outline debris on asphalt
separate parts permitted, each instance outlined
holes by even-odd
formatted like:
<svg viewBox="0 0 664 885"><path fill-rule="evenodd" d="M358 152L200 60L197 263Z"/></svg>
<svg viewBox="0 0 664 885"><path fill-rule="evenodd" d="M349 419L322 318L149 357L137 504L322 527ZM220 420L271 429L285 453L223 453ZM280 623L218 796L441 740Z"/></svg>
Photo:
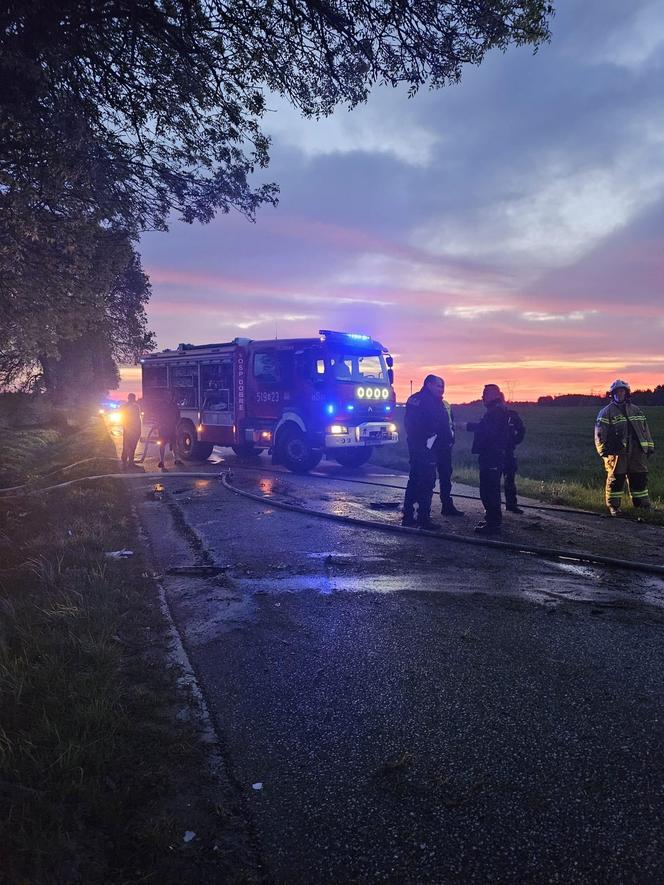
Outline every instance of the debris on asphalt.
<svg viewBox="0 0 664 885"><path fill-rule="evenodd" d="M183 840L186 844L190 842L195 838L196 834L194 831L187 831L184 833Z"/></svg>
<svg viewBox="0 0 664 885"><path fill-rule="evenodd" d="M105 557L113 559L118 559L127 558L133 556L134 551L129 549L120 549L122 550L111 551L105 552Z"/></svg>
<svg viewBox="0 0 664 885"><path fill-rule="evenodd" d="M263 783L261 782L257 782L252 784L252 789L256 791L261 791L263 788Z"/></svg>

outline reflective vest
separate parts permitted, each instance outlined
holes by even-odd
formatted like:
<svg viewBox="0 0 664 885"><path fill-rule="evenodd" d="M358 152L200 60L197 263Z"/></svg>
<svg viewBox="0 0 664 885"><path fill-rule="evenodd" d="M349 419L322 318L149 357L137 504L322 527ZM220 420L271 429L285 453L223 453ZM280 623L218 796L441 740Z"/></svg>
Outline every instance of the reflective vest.
<svg viewBox="0 0 664 885"><path fill-rule="evenodd" d="M628 402L620 405L612 401L598 413L595 428L595 443L598 454L602 457L624 454L628 452L630 438L639 445L642 451L646 454L654 452L654 445L645 414L638 407Z"/></svg>

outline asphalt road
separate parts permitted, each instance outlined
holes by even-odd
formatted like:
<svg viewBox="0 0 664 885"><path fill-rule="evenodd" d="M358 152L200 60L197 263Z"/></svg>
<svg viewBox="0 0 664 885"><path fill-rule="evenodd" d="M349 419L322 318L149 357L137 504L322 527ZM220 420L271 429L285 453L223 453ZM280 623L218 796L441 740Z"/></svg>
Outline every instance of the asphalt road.
<svg viewBox="0 0 664 885"><path fill-rule="evenodd" d="M658 882L663 880L664 738L664 582L656 577L539 561L531 557L417 537L387 535L290 513L232 495L218 480L219 465L209 464L210 480L168 472L165 500L150 499L154 479L136 482L136 500L171 607L210 706L232 779L241 796L265 878L279 883L422 882ZM395 521L397 513L371 507L400 497L390 490L236 469L236 485L337 512ZM588 517L532 515L543 521L547 544L556 533L570 541L600 533L610 550L615 523L591 524ZM662 530L637 526L647 556L661 549ZM217 575L167 574L198 563L217 566Z"/></svg>

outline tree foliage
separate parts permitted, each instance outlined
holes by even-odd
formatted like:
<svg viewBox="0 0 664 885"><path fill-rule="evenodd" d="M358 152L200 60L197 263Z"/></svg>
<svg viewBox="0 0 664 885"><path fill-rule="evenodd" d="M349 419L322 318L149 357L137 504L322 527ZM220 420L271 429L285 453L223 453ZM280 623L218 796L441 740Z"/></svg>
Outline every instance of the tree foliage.
<svg viewBox="0 0 664 885"><path fill-rule="evenodd" d="M87 308L109 287L108 270L114 264L100 253L107 230L130 242L144 229L165 229L172 214L188 222L210 220L216 212L236 209L252 219L261 204L277 202L276 184L251 184L252 173L268 165L269 142L259 125L271 94L283 95L307 116L326 115L340 102L352 107L365 100L374 84L407 84L413 93L426 83L435 88L459 80L464 64L479 64L490 49L516 44L538 45L547 38L551 5L542 0L182 0L6 0L0 9L0 229L1 307L8 305L9 328L0 327L0 348L32 342L29 352L73 339L58 318L66 314L77 329L86 324Z"/></svg>
<svg viewBox="0 0 664 885"><path fill-rule="evenodd" d="M441 86L459 80L463 64L479 64L489 49L515 43L538 44L548 37L547 18L552 8L542 0L400 0L270 0L88 0L8 0L0 14L0 77L5 84L0 147L2 183L32 191L54 210L60 200L78 201L86 214L95 207L108 221L121 221L127 228L164 227L172 210L188 221L209 221L215 211L235 207L251 216L260 203L275 200L275 186L262 185L252 191L246 177L256 167L268 164L268 142L259 127L269 91L285 96L307 115L328 114L339 101L355 107L376 83Z"/></svg>

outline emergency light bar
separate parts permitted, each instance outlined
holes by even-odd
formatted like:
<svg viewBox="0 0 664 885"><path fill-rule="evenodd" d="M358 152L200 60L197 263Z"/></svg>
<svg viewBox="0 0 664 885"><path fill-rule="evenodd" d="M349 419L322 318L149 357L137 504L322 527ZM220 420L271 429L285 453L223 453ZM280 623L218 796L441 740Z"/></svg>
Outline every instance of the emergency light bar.
<svg viewBox="0 0 664 885"><path fill-rule="evenodd" d="M319 330L321 341L328 341L333 343L358 344L375 343L370 336L358 333L347 333L329 330Z"/></svg>

